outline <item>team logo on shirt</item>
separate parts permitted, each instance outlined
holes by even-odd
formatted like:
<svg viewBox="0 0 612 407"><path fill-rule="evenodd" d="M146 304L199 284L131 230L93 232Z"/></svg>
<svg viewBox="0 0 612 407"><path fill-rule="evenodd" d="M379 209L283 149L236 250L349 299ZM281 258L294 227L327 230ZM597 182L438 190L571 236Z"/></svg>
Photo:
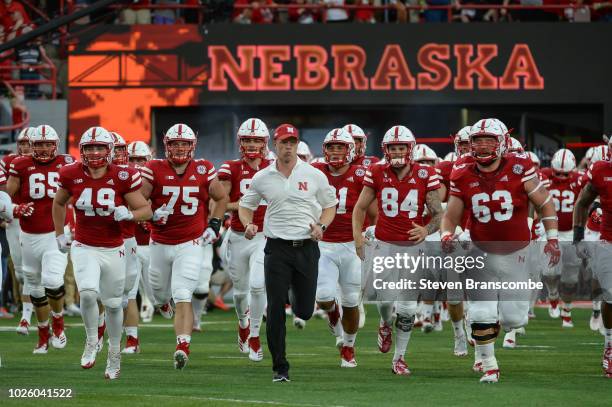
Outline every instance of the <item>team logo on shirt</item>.
<svg viewBox="0 0 612 407"><path fill-rule="evenodd" d="M514 164L512 168L513 173L519 175L523 173L524 168L523 166L519 164Z"/></svg>
<svg viewBox="0 0 612 407"><path fill-rule="evenodd" d="M365 170L361 168L359 168L355 171L355 175L359 177L363 177L365 174Z"/></svg>
<svg viewBox="0 0 612 407"><path fill-rule="evenodd" d="M424 179L428 177L428 171L425 169L419 169L417 173L418 177L422 179Z"/></svg>
<svg viewBox="0 0 612 407"><path fill-rule="evenodd" d="M200 174L202 175L206 173L206 167L203 165L198 165L196 171L197 169L198 174Z"/></svg>
<svg viewBox="0 0 612 407"><path fill-rule="evenodd" d="M69 163L67 164L74 162L74 160L72 156L66 156L65 159L65 163Z"/></svg>
<svg viewBox="0 0 612 407"><path fill-rule="evenodd" d="M126 171L119 171L118 176L119 179L123 181L127 180L129 177L129 173Z"/></svg>
<svg viewBox="0 0 612 407"><path fill-rule="evenodd" d="M371 160L366 158L366 159L363 160L362 165L367 166L369 166L371 164Z"/></svg>

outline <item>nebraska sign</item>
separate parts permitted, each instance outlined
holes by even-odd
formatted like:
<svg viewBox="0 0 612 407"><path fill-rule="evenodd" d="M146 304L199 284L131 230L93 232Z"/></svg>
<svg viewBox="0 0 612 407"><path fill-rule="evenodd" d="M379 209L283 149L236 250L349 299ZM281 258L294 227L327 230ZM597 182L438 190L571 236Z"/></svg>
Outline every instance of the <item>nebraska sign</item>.
<svg viewBox="0 0 612 407"><path fill-rule="evenodd" d="M238 45L233 49L225 45L209 45L206 52L210 61L210 77L207 85L210 92L228 91L231 87L239 91L319 91L323 90L342 91L389 91L494 90L544 90L545 80L538 67L538 62L528 44L520 43L514 45L509 55L499 62L499 45L483 43L477 44L462 43L452 44L426 43L419 48L416 54L407 54L400 44L386 44L381 52L369 53L362 47L354 44L333 44L327 47L316 45ZM503 70L496 72L489 67L492 62L504 66ZM373 72L368 72L367 66L375 66Z"/></svg>

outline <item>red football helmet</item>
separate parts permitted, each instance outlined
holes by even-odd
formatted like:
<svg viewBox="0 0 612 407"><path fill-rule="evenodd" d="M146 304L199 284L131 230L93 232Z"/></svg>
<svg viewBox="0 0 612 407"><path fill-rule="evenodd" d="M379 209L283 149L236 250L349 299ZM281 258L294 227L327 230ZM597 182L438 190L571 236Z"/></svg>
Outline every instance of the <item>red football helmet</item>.
<svg viewBox="0 0 612 407"><path fill-rule="evenodd" d="M127 165L129 160L127 148L127 145L125 141L122 136L115 132L111 132L113 139L114 143L113 158L112 163L118 165Z"/></svg>
<svg viewBox="0 0 612 407"><path fill-rule="evenodd" d="M112 135L104 128L97 126L88 129L82 136L79 145L82 163L89 168L101 168L106 166L112 162L112 157L114 145L114 141ZM85 146L102 146L101 151L85 151Z"/></svg>
<svg viewBox="0 0 612 407"><path fill-rule="evenodd" d="M267 148L269 137L269 132L267 127L263 121L257 118L250 118L243 122L239 128L237 134L238 141L242 157L249 159L266 158L268 154L268 150ZM243 145L243 141L252 140L258 140L264 144L260 147L248 146Z"/></svg>
<svg viewBox="0 0 612 407"><path fill-rule="evenodd" d="M184 124L175 124L167 131L164 137L164 142L167 160L176 165L181 165L186 163L192 159L194 153L197 140L196 135L190 127ZM187 142L188 146L179 145L179 142Z"/></svg>

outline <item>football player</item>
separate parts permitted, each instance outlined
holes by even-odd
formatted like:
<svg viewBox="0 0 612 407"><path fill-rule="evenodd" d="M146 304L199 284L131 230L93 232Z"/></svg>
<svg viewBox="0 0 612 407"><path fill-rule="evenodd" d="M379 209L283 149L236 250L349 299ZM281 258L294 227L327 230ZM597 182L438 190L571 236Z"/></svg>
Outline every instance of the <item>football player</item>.
<svg viewBox="0 0 612 407"><path fill-rule="evenodd" d="M522 145L516 138L509 136L507 138L507 143L508 143L506 151L509 153L524 153L525 151Z"/></svg>
<svg viewBox="0 0 612 407"><path fill-rule="evenodd" d="M31 155L26 155L15 158L10 165L6 191L24 205L30 204L33 211L31 216L22 217L20 221L21 232L20 239L22 247L29 249L22 251L23 270L30 289L30 295L37 316L39 340L33 352L38 355L47 353L49 340L54 348L61 349L65 347L67 340L64 330L63 308L64 304L64 275L67 264L67 255L59 251L55 239L53 220L49 216L58 185L59 172L62 167L75 161L70 155L56 154L60 139L52 126L42 125L30 133ZM49 316L51 310L52 320L52 336L49 331Z"/></svg>
<svg viewBox="0 0 612 407"><path fill-rule="evenodd" d="M418 256L423 242L428 235L438 230L442 214L441 201L437 190L440 186L439 178L434 169L412 162L413 152L416 142L412 132L404 126L394 126L385 133L382 141L385 163L378 163L370 166L364 178L364 185L353 213L353 235L356 253L363 261L364 257L364 239L362 232L366 212L372 202L377 202L379 214L375 230L376 243L374 249L374 256L391 256L398 252L407 253L411 256ZM392 363L392 373L399 375L409 375L410 371L404 358L414 322L419 292L415 290L402 290L399 295L388 292L377 292L378 308L381 318L379 326L378 339L379 350L383 353L389 352L392 342L393 305L396 299L396 336L395 351ZM425 205L432 218L426 226L420 226ZM395 267L387 270L386 276L398 273Z"/></svg>
<svg viewBox="0 0 612 407"><path fill-rule="evenodd" d="M581 191L575 206L573 221L574 236L573 240L582 256L586 257L584 251L580 249L584 244L584 228L588 215L588 209L599 194L603 218L600 229L601 233L601 243L593 242L595 255L591 268L600 285L603 292L603 300L601 311L604 338L604 352L602 362L604 373L607 378L612 378L612 270L610 266L612 259L612 203L612 190L608 181L612 176L612 162L610 154L612 150L612 143L608 143L608 155L606 160L594 162L587 172L588 181Z"/></svg>
<svg viewBox="0 0 612 407"><path fill-rule="evenodd" d="M222 219L227 201L227 195L217 178L217 171L211 162L203 159L193 159L197 139L193 130L185 124L175 124L165 133L164 140L166 159L155 159L148 162L141 170L144 179L143 186L143 193L146 198L151 200L154 213L151 233L149 278L156 305L160 307L163 316L170 319L174 313L169 302L172 298L176 306L176 315L174 323L177 344L174 354L174 365L176 369L184 369L189 359L191 336L194 321L191 301L194 291L198 286L204 255L203 246L212 244L218 237ZM208 201L209 196L217 203L207 226L208 212Z"/></svg>
<svg viewBox="0 0 612 407"><path fill-rule="evenodd" d="M6 231L7 239L16 277L21 288L22 312L22 316L16 330L19 335L28 335L33 309L33 305L30 298L30 289L28 284L24 277L22 262L22 250L20 242L20 224L19 217L31 216L31 204L19 205L19 197L13 197L14 211L12 220L7 222ZM27 127L19 132L17 139L17 154L9 154L3 157L0 161L0 172L1 176L0 183L0 189L5 191L10 164L15 158L31 154L31 149L29 141L29 137L35 129L34 127Z"/></svg>
<svg viewBox="0 0 612 407"><path fill-rule="evenodd" d="M352 136L355 143L355 158L352 164L355 165L361 165L367 167L371 165L380 161L378 157L372 156L366 156L367 142L367 136L362 128L354 124L347 124L341 129L343 130Z"/></svg>
<svg viewBox="0 0 612 407"><path fill-rule="evenodd" d="M109 345L105 377L110 380L119 378L121 357L120 350L123 320L123 310L122 306L126 277L125 248L119 221L142 221L150 218L152 214L150 206L140 191L142 183L140 173L135 169L112 164L114 141L112 135L103 127L92 127L83 134L79 143L81 161L62 167L59 173L59 187L54 199L52 212L58 246L62 252L70 251L80 298L81 311L86 333L86 344L81 360L81 368L88 369L94 366L97 353L98 331L98 297L105 308L106 324L109 337ZM72 196L76 215L75 240L70 244L70 236L64 233L64 224L66 216L66 204Z"/></svg>
<svg viewBox="0 0 612 407"><path fill-rule="evenodd" d="M300 141L298 145L297 155L301 160L306 162L309 163L312 161L313 157L309 148L308 144L302 141Z"/></svg>
<svg viewBox="0 0 612 407"><path fill-rule="evenodd" d="M567 149L560 149L553 155L550 168L546 168L541 171L549 180L548 190L553 200L559 220L559 239L561 243L562 255L561 262L554 268L544 268L543 279L547 287L549 304L549 314L551 318L562 318L562 328L573 328L571 313L571 302L577 288L581 262L571 244L573 238L572 225L572 217L575 203L581 189L579 179L580 175L576 172L576 160L572 152ZM559 295L563 301L561 310L559 306Z"/></svg>
<svg viewBox="0 0 612 407"><path fill-rule="evenodd" d="M327 229L319 246L321 252L316 296L318 306L327 313L330 331L337 339L340 349L341 367L351 368L356 366L354 347L359 323L359 313L358 306L361 298L361 262L355 251L352 230L352 217L353 209L362 190L365 170L362 166L352 164L355 154L355 141L344 129L334 129L327 134L323 142L324 163L313 164L326 175L338 198L336 213L334 220ZM374 221L376 217L376 205L371 205L368 210L369 220ZM342 318L340 312L340 307L335 300L338 288L341 292Z"/></svg>
<svg viewBox="0 0 612 407"><path fill-rule="evenodd" d="M484 262L486 274L479 270L481 280L490 277L505 280L515 280L526 266L530 233L527 220L530 201L534 204L544 224L548 238L544 251L549 257L551 266L558 263L560 255L558 243L557 220L554 206L548 193L539 180L531 161L526 155L516 154L504 155L508 130L504 124L495 119L482 119L470 128L470 147L475 161L455 166L451 175L450 196L442 222L442 247L447 252L452 252L457 238L455 231L466 209L470 211L470 233L472 242L486 254ZM490 383L499 381L499 368L494 353L494 344L500 329L499 322L507 331L526 325L529 301L517 300L500 291L486 301L469 301L469 314L472 326L472 336L475 341L476 360L474 370L484 372L480 381Z"/></svg>
<svg viewBox="0 0 612 407"><path fill-rule="evenodd" d="M149 258L150 222L138 222L135 229L135 236L137 243L137 267L139 283L134 289L139 290L141 297L141 309L140 316L145 323L151 322L154 314L154 307L152 302L153 294L150 286L148 273L149 267ZM139 141L129 143L128 147L129 165L137 169L146 165L146 163L152 159L152 154L150 148L145 142ZM129 301L126 320L130 319L137 322L138 312L135 301ZM126 330L127 341L125 350L130 348L130 335ZM136 293L132 291L128 297L135 297ZM137 338L131 341L133 343L138 343Z"/></svg>
<svg viewBox="0 0 612 407"><path fill-rule="evenodd" d="M243 122L238 129L237 136L241 158L236 160L228 160L221 166L218 172L219 179L229 197L227 208L231 213L230 228L227 232L223 244L223 251L228 259L228 271L233 283L233 293L236 312L238 319L238 347L241 352L249 354L249 359L256 362L261 361L263 356L259 333L266 302L264 271L264 254L265 238L263 234L263 222L266 206L262 205L254 212L253 223L258 226L258 232L252 240L247 240L244 235L245 228L238 217L238 202L249 187L252 177L261 169L270 165L271 161L267 159L269 132L264 122L257 118L250 118Z"/></svg>

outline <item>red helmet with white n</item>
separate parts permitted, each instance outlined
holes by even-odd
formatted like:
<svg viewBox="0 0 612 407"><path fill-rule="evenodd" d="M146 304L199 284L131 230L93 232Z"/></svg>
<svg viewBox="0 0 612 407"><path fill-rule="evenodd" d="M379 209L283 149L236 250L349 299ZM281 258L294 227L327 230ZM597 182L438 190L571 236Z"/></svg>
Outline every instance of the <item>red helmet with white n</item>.
<svg viewBox="0 0 612 407"><path fill-rule="evenodd" d="M507 146L506 150L507 152L520 153L524 153L525 151L522 144L521 145L520 141L513 137L509 136L508 135L507 142Z"/></svg>
<svg viewBox="0 0 612 407"><path fill-rule="evenodd" d="M470 138L469 140L471 126L466 126L461 129L455 134L453 139L455 148L455 152L456 156L461 156L469 151L469 144ZM465 148L461 145L465 143ZM466 150L463 153L462 150Z"/></svg>
<svg viewBox="0 0 612 407"><path fill-rule="evenodd" d="M83 165L92 168L101 168L106 166L112 162L112 157L114 146L114 141L112 135L104 128L97 126L88 129L82 136L79 143L79 148ZM85 146L103 146L105 151L85 151Z"/></svg>
<svg viewBox="0 0 612 407"><path fill-rule="evenodd" d="M237 134L238 141L240 148L241 155L247 159L266 158L267 154L267 148L269 137L269 130L263 121L257 118L249 118L240 125ZM263 147L248 148L242 145L242 139L243 140L252 139L257 139L263 141Z"/></svg>
<svg viewBox="0 0 612 407"><path fill-rule="evenodd" d="M570 150L566 149L559 149L553 156L551 162L551 167L553 170L555 176L562 176L566 175L575 170L576 166L576 160L574 154Z"/></svg>
<svg viewBox="0 0 612 407"><path fill-rule="evenodd" d="M410 164L413 155L413 151L416 144L416 140L412 132L404 126L400 125L397 125L390 128L385 134L383 138L382 145L385 161L393 167L400 168ZM392 157L391 153L389 149L391 145L407 145L407 150L402 157Z"/></svg>
<svg viewBox="0 0 612 407"><path fill-rule="evenodd" d="M481 119L470 128L470 147L472 154L477 162L483 165L489 165L493 163L505 153L506 147L507 127L500 121L496 119ZM475 140L482 137L491 137L495 139L495 141L491 146L483 145L475 146Z"/></svg>
<svg viewBox="0 0 612 407"><path fill-rule="evenodd" d="M118 165L128 165L128 156L127 145L125 141L122 136L115 132L111 132L113 139L114 143L113 158L112 163Z"/></svg>
<svg viewBox="0 0 612 407"><path fill-rule="evenodd" d="M31 148L29 140L30 136L34 133L35 127L24 127L20 132L17 138L17 154L21 156L24 155L31 155Z"/></svg>
<svg viewBox="0 0 612 407"><path fill-rule="evenodd" d="M50 125L40 125L30 134L29 141L32 153L32 157L37 161L42 162L48 162L54 159L57 155L57 150L59 143L59 137L56 131Z"/></svg>
<svg viewBox="0 0 612 407"><path fill-rule="evenodd" d="M361 141L361 145L355 150L355 156L360 157L364 156L367 148L367 136L361 127L354 124L346 124L342 129L350 135L354 139Z"/></svg>
<svg viewBox="0 0 612 407"><path fill-rule="evenodd" d="M430 162L434 165L438 160L437 153L436 155L435 151L425 144L417 144L414 149L413 156L413 161L421 163L425 165L431 165Z"/></svg>
<svg viewBox="0 0 612 407"><path fill-rule="evenodd" d="M326 136L323 142L323 152L326 163L332 167L336 168L340 168L347 164L349 164L355 159L355 143L353 137L347 132L340 128L336 128L329 132ZM333 159L335 154L328 152L327 147L332 144L341 144L346 146L346 152L344 156L339 159Z"/></svg>
<svg viewBox="0 0 612 407"><path fill-rule="evenodd" d="M593 152L590 159L589 163L593 163L599 161L606 160L608 159L609 151L609 147L606 145L598 145L600 146L593 147Z"/></svg>
<svg viewBox="0 0 612 407"><path fill-rule="evenodd" d="M186 163L192 159L194 153L197 140L195 133L190 127L185 124L175 124L167 131L164 137L164 141L166 157L170 162L176 165L181 165ZM177 145L177 142L187 142L188 146L186 147L182 145Z"/></svg>
<svg viewBox="0 0 612 407"><path fill-rule="evenodd" d="M533 163L538 167L539 167L541 163L539 158L534 152L528 151L526 152Z"/></svg>

